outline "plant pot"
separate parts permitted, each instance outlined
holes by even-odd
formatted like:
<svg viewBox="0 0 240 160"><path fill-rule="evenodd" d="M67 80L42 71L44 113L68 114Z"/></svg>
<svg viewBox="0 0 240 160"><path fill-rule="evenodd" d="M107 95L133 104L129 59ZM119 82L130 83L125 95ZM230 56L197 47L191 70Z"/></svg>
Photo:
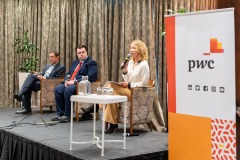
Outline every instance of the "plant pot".
<svg viewBox="0 0 240 160"><path fill-rule="evenodd" d="M31 108L32 108L36 107L35 108L40 106L40 102L39 97L40 99L40 93L38 92L32 92L31 101ZM24 72L20 72L18 73L19 75L19 91L20 91L23 84L25 80L30 73Z"/></svg>
<svg viewBox="0 0 240 160"><path fill-rule="evenodd" d="M23 84L25 80L30 73L24 72L20 72L18 73L19 77L19 91L20 91Z"/></svg>

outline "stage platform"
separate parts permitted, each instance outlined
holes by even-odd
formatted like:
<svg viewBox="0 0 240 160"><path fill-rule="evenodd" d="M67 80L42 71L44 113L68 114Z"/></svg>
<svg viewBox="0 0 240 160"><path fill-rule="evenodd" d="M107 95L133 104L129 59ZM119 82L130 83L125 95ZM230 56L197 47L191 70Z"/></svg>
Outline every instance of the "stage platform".
<svg viewBox="0 0 240 160"><path fill-rule="evenodd" d="M20 108L14 108L0 107L0 149L0 160L9 159L30 159L34 160L36 159L49 160L47 159L56 160L54 159L60 160L67 159L65 160L75 159L73 160L84 159L94 160L101 159L131 159L164 160L168 160L168 134L154 131L149 131L137 128L136 131L140 135L138 136L127 137L126 144L127 149L123 151L123 143L105 143L105 156L101 158L101 150L95 144L89 144L73 145L73 150L69 151L70 129L70 123L61 123L51 126L47 126L43 125L42 119L46 122L50 122L52 117L56 115L56 113L52 113L45 111L42 115L37 108L33 110L33 114L29 116L25 115L16 115L14 111ZM73 135L73 140L84 141L92 140L93 121L88 121L74 122ZM118 139L122 141L123 125L119 125L118 132L114 132L113 134L105 135L105 139ZM101 137L101 122L99 119L96 123L96 135ZM6 129L11 127L5 127L10 125L15 126L11 129ZM21 126L16 124L21 121ZM32 124L40 124L38 125L30 125Z"/></svg>

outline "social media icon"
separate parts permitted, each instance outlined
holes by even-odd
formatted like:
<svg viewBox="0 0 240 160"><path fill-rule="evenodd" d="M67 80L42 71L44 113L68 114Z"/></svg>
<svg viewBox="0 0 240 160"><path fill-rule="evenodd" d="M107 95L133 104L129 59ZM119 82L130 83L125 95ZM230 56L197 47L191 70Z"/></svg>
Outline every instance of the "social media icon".
<svg viewBox="0 0 240 160"><path fill-rule="evenodd" d="M220 87L220 89L219 89L221 93L224 93L225 92L225 88L224 87Z"/></svg>
<svg viewBox="0 0 240 160"><path fill-rule="evenodd" d="M188 85L188 90L192 90L192 85Z"/></svg>
<svg viewBox="0 0 240 160"><path fill-rule="evenodd" d="M203 86L203 90L205 91L208 91L208 86Z"/></svg>
<svg viewBox="0 0 240 160"><path fill-rule="evenodd" d="M195 85L195 90L200 91L200 85Z"/></svg>
<svg viewBox="0 0 240 160"><path fill-rule="evenodd" d="M216 86L212 86L211 89L212 92L216 92Z"/></svg>

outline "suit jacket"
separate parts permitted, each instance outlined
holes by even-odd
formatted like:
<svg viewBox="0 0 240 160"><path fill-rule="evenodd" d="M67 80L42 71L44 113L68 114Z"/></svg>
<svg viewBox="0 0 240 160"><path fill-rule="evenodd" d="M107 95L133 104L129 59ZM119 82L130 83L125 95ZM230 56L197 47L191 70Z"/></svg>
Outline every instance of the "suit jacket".
<svg viewBox="0 0 240 160"><path fill-rule="evenodd" d="M54 67L52 71L48 77L45 78L48 79L57 79L63 77L63 76L66 71L66 70L65 66L64 66L59 63L57 63L55 67ZM48 70L51 65L49 64L45 66L43 70L41 75L44 76L45 72Z"/></svg>
<svg viewBox="0 0 240 160"><path fill-rule="evenodd" d="M96 61L95 62L92 58L88 57L83 63L80 69L76 75L76 79L79 83L82 79L82 76L88 76L88 80L91 82L93 82L97 81L98 75L98 69ZM75 69L79 63L81 61L78 59L74 61L73 62L69 70L66 74L64 81L68 80L67 79L67 75L72 75Z"/></svg>

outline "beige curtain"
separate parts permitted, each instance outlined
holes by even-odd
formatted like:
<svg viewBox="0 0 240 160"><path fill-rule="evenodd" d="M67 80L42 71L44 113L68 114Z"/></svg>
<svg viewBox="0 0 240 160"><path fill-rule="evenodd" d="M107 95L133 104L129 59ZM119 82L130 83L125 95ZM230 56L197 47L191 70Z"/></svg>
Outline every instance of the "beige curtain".
<svg viewBox="0 0 240 160"><path fill-rule="evenodd" d="M13 47L14 41L18 35L18 29L22 32L28 30L32 42L38 46L39 51L32 54L39 58L39 71L48 63L48 53L52 50L59 50L61 54L61 61L68 69L73 59L75 59L75 48L77 44L84 44L88 46L89 50L89 55L98 62L100 75L103 82L108 80L121 81L121 74L119 66L129 52L129 46L131 42L136 39L142 39L147 45L150 52L150 57L149 61L152 65L150 66L153 71L155 67L154 60L153 24L152 22L152 2L147 0L142 1L134 0L125 1L119 0L29 0L2 0L0 3L0 32L2 36L0 40L1 46L0 68L3 70L0 79L0 89L2 89L0 106L14 106L13 94L18 92L18 78L17 73L22 59L22 55L17 55ZM150 77L155 78L154 71Z"/></svg>
<svg viewBox="0 0 240 160"><path fill-rule="evenodd" d="M29 30L30 37L33 43L37 45L39 49L37 52L32 54L39 58L39 71L48 63L48 55L49 51L54 50L60 51L61 57L61 62L66 66L68 70L72 60L76 58L75 53L75 48L77 44L84 44L88 46L90 56L97 61L99 68L99 74L103 85L107 80L118 81L122 81L121 74L119 66L129 52L129 46L131 42L136 39L140 39L145 42L149 50L149 61L151 72L151 78L156 80L156 90L163 114L164 121L167 122L167 92L166 65L165 44L164 37L161 36L161 32L164 25L164 14L168 14L167 8L177 12L180 8L184 8L188 11L194 11L212 9L215 7L215 0L209 0L201 1L177 0L1 0L0 3L0 55L0 69L2 74L0 74L0 106L19 106L13 99L13 95L18 92L18 73L19 65L22 60L22 55L18 55L13 48L14 41L18 35L18 30L23 31ZM164 125L159 115L155 126Z"/></svg>

